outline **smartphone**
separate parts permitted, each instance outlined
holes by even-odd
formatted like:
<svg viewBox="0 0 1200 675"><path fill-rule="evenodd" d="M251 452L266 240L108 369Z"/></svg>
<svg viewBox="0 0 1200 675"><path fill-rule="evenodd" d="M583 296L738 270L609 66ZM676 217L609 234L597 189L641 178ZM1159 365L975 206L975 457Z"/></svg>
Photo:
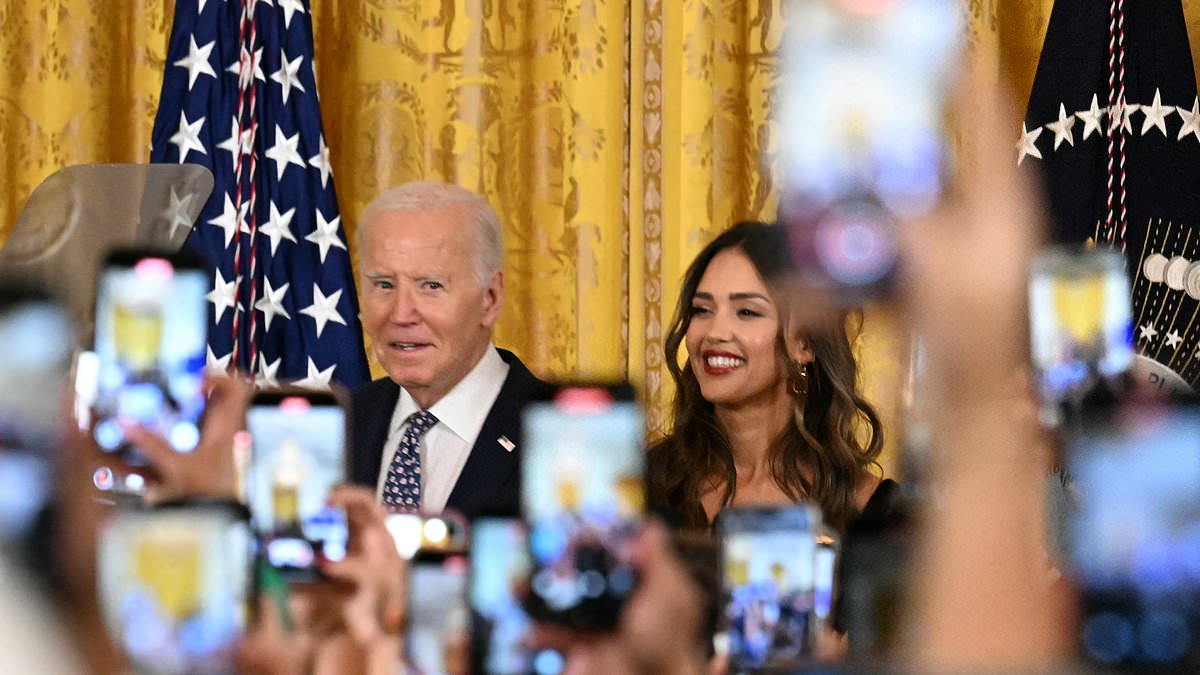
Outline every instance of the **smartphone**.
<svg viewBox="0 0 1200 675"><path fill-rule="evenodd" d="M1130 401L1108 406L1089 406L1080 423L1063 435L1069 479L1068 493L1075 498L1077 509L1069 523L1067 539L1071 573L1080 589L1082 601L1078 638L1081 653L1091 662L1141 672L1200 672L1200 403L1190 402Z"/></svg>
<svg viewBox="0 0 1200 675"><path fill-rule="evenodd" d="M944 103L958 67L962 36L962 11L956 0L798 0L792 6L783 55L781 97L777 122L781 131L781 185L780 217L788 229L790 247L802 285L828 292L833 301L853 303L887 294L894 287L898 265L898 222L925 214L940 200L946 173L947 142L944 127Z"/></svg>
<svg viewBox="0 0 1200 675"><path fill-rule="evenodd" d="M11 543L27 534L53 495L54 466L52 450L57 449L63 432L61 398L75 344L74 327L65 307L40 289L13 282L2 282L0 286L0 354L5 355L0 364L0 410L0 482L5 488L0 494L0 541Z"/></svg>
<svg viewBox="0 0 1200 675"><path fill-rule="evenodd" d="M431 675L448 675L470 672L470 611L467 600L469 569L468 552L468 530L465 520L451 511L438 515L400 513L388 515L386 523L401 556L409 560L408 599L405 640L405 656L408 671Z"/></svg>
<svg viewBox="0 0 1200 675"><path fill-rule="evenodd" d="M558 675L565 666L565 660L556 650L535 649L532 638L532 622L523 605L528 589L531 567L527 541L527 529L521 519L484 517L473 520L470 562L469 600L472 620L471 672L498 675Z"/></svg>
<svg viewBox="0 0 1200 675"><path fill-rule="evenodd" d="M244 508L233 504L205 504L118 511L101 533L98 548L98 573L101 608L108 630L138 673L234 673L234 652L245 631L252 593L252 536Z"/></svg>
<svg viewBox="0 0 1200 675"><path fill-rule="evenodd" d="M297 390L262 391L256 395L247 414L247 430L251 447L251 456L245 479L247 494L260 553L271 566L279 570L291 581L315 581L319 579L319 565L323 560L336 561L345 557L348 537L346 518L342 510L329 506L327 501L333 488L346 480L345 411L340 393Z"/></svg>
<svg viewBox="0 0 1200 675"><path fill-rule="evenodd" d="M96 373L93 435L97 445L126 465L137 466L145 464L126 438L124 429L134 424L161 434L179 452L192 452L200 438L199 423L205 402L202 386L206 357L208 322L206 297L211 281L201 258L191 252L168 253L146 249L122 249L108 255L100 271L97 286L94 349L96 357Z"/></svg>
<svg viewBox="0 0 1200 675"><path fill-rule="evenodd" d="M1048 409L1067 400L1082 400L1100 386L1119 394L1123 388L1121 378L1128 373L1134 359L1131 294L1123 257L1118 251L1064 247L1053 247L1039 254L1033 262L1029 287L1031 349L1040 398Z"/></svg>
<svg viewBox="0 0 1200 675"><path fill-rule="evenodd" d="M523 413L522 504L529 531L529 547L532 563L527 609L536 620L556 623L577 629L610 630L616 626L623 606L636 587L636 575L630 557L630 542L642 525L645 507L643 472L645 431L642 413L629 386L561 385L541 399L529 402Z"/></svg>
<svg viewBox="0 0 1200 675"><path fill-rule="evenodd" d="M780 508L735 507L722 510L716 525L722 548L722 574L725 598L726 643L733 670L794 667L813 656L813 624L815 613L816 541L821 528L821 515L814 507L800 505Z"/></svg>

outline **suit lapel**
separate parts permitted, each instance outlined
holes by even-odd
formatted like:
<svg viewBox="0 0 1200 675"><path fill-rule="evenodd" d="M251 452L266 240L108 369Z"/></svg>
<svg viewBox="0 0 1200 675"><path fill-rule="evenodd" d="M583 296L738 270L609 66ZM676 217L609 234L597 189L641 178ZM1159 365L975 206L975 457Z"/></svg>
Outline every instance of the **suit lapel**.
<svg viewBox="0 0 1200 675"><path fill-rule="evenodd" d="M519 509L519 478L521 430L520 419L521 410L539 382L512 353L503 350L498 350L511 369L483 425L466 463L445 505L470 517L483 512L501 512L515 514Z"/></svg>
<svg viewBox="0 0 1200 675"><path fill-rule="evenodd" d="M351 479L356 484L374 487L377 483L385 444L389 431L389 426L400 392L400 387L386 377L359 389L353 399L351 438L354 442L351 451L354 461Z"/></svg>

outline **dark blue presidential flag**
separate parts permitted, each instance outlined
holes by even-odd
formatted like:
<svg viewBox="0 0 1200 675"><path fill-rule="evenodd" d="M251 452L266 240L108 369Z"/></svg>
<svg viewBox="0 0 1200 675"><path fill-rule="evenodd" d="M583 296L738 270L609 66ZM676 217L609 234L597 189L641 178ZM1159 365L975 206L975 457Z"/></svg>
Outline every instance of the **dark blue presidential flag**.
<svg viewBox="0 0 1200 675"><path fill-rule="evenodd" d="M1179 0L1144 2L1055 0L1024 123L1016 144L1016 160L1023 169L1038 172L1048 198L1055 237L1059 242L1087 242L1124 251L1132 287L1134 340L1142 373L1148 383L1166 391L1200 391L1200 191L1196 187L1200 172L1200 105L1184 15Z"/></svg>
<svg viewBox="0 0 1200 675"><path fill-rule="evenodd" d="M235 367L255 374L259 385L270 386L293 380L302 387L325 388L333 381L351 387L368 379L350 260L338 209L328 150L323 134L313 67L312 23L307 0L178 0L152 142L152 162L202 164L213 172L215 190L184 244L208 257L212 276L209 366L221 369Z"/></svg>

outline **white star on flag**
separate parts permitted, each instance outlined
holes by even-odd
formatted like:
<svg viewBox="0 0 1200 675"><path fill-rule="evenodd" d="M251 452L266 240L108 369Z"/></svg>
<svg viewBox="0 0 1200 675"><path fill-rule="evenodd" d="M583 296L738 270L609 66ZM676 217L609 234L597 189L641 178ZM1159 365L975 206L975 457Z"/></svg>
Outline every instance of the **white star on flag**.
<svg viewBox="0 0 1200 675"><path fill-rule="evenodd" d="M1173 330L1166 336L1166 346L1172 349L1176 349L1183 340L1182 336L1179 335L1177 331Z"/></svg>
<svg viewBox="0 0 1200 675"><path fill-rule="evenodd" d="M187 69L189 79L188 86L189 90L193 87L199 75L204 73L216 79L216 74L209 62L210 56L215 44L215 40L202 47L197 46L194 36L189 36L190 43L188 55L184 58L175 61L173 65Z"/></svg>
<svg viewBox="0 0 1200 675"><path fill-rule="evenodd" d="M1151 106L1142 106L1141 109L1145 117L1141 131L1141 135L1145 135L1151 128L1158 128L1166 137L1166 117L1170 116L1175 110L1175 106L1162 106L1160 91L1156 89Z"/></svg>
<svg viewBox="0 0 1200 675"><path fill-rule="evenodd" d="M273 289L269 278L264 277L263 281L265 289L263 296L255 304L255 309L263 312L265 325L265 331L270 329L271 322L275 316L280 316L290 320L290 316L283 305L283 299L290 285L289 283L285 283L278 289Z"/></svg>
<svg viewBox="0 0 1200 675"><path fill-rule="evenodd" d="M1098 101L1097 96L1093 94L1090 109L1083 111L1076 112L1076 118L1084 122L1084 127L1082 131L1082 140L1087 140L1093 131L1100 135L1102 134L1102 117L1105 110L1098 106Z"/></svg>
<svg viewBox="0 0 1200 675"><path fill-rule="evenodd" d="M256 48L252 58L243 46L240 52L239 59L226 68L226 71L239 76L239 86L244 87L248 86L250 76L260 81L266 82L264 73L262 69L262 60L263 48ZM247 62L247 69L243 74L242 67L243 60Z"/></svg>
<svg viewBox="0 0 1200 675"><path fill-rule="evenodd" d="M250 140L251 130L249 126L243 129L241 133L241 142L238 141L238 123L236 117L233 117L231 126L230 137L215 147L227 151L231 153L231 170L236 171L238 159L238 152L244 155L250 154Z"/></svg>
<svg viewBox="0 0 1200 675"><path fill-rule="evenodd" d="M231 198L228 194L224 194L224 209L221 215L209 220L208 223L215 226L221 227L224 231L225 248L229 247L239 227L246 214L249 204L248 202L243 202L240 215L237 213ZM244 222L242 226L244 230Z"/></svg>
<svg viewBox="0 0 1200 675"><path fill-rule="evenodd" d="M1040 151L1036 146L1036 141L1043 131L1040 126L1032 130L1027 130L1023 122L1022 129L1021 138L1016 146L1019 153L1017 163L1019 167L1026 156L1031 156L1038 159L1043 159Z"/></svg>
<svg viewBox="0 0 1200 675"><path fill-rule="evenodd" d="M312 358L308 356L307 363L307 376L300 380L294 381L294 385L300 387L320 390L329 388L332 375L336 367L336 363L323 371L318 369Z"/></svg>
<svg viewBox="0 0 1200 675"><path fill-rule="evenodd" d="M310 166L319 169L321 177L321 182L322 188L325 188L332 170L329 149L324 140L323 134L319 140L319 153L308 159Z"/></svg>
<svg viewBox="0 0 1200 675"><path fill-rule="evenodd" d="M271 245L271 252L274 256L282 239L286 239L298 243L290 228L291 221L296 211L296 206L280 214L273 200L270 204L270 217L267 223L259 227L259 233L269 237Z"/></svg>
<svg viewBox="0 0 1200 675"><path fill-rule="evenodd" d="M315 230L304 238L318 246L321 264L325 262L327 254L331 247L335 247L347 250L337 233L340 223L340 216L335 217L332 221L326 221L322 213L316 211L317 224Z"/></svg>
<svg viewBox="0 0 1200 675"><path fill-rule="evenodd" d="M341 288L328 296L324 295L315 282L313 288L313 304L300 310L300 313L312 317L316 322L316 336L320 337L327 322L333 322L346 325L345 321L337 310L337 305L343 292Z"/></svg>
<svg viewBox="0 0 1200 675"><path fill-rule="evenodd" d="M1074 142L1072 131L1075 121L1074 115L1067 115L1064 104L1060 103L1059 117L1057 121L1046 125L1055 135L1054 142L1054 150L1058 149L1061 143L1065 140L1073 148Z"/></svg>
<svg viewBox="0 0 1200 675"><path fill-rule="evenodd" d="M220 373L224 373L228 371L229 366L232 355L232 352L222 357L217 357L210 346L208 345L206 357L206 370L210 372Z"/></svg>
<svg viewBox="0 0 1200 675"><path fill-rule="evenodd" d="M289 62L285 53L281 49L281 66L270 78L281 85L283 101L286 106L292 89L296 89L302 92L306 90L299 78L299 72L303 62L303 55Z"/></svg>
<svg viewBox="0 0 1200 675"><path fill-rule="evenodd" d="M305 13L304 7L301 0L278 0L280 9L285 13L285 27L290 29L290 23L295 13L298 12L302 14Z"/></svg>
<svg viewBox="0 0 1200 675"><path fill-rule="evenodd" d="M171 229L171 235L174 236L177 230L181 228L187 231L191 230L193 222L188 213L190 203L194 195L190 193L186 194L182 199L178 196L175 186L173 184L170 189L168 208L165 215L169 222Z"/></svg>
<svg viewBox="0 0 1200 675"><path fill-rule="evenodd" d="M265 155L276 163L277 179L281 180L288 165L293 164L304 168L305 164L298 151L300 133L298 132L290 137L286 136L279 125L276 125L275 136L275 144L266 151Z"/></svg>
<svg viewBox="0 0 1200 675"><path fill-rule="evenodd" d="M1199 142L1200 140L1200 98L1194 98L1193 107L1190 112L1181 107L1176 109L1183 123L1178 133L1177 140L1181 140L1190 134L1194 135Z"/></svg>
<svg viewBox="0 0 1200 675"><path fill-rule="evenodd" d="M1140 339L1151 339L1156 336L1157 336L1158 332L1152 323L1147 324L1139 327Z"/></svg>
<svg viewBox="0 0 1200 675"><path fill-rule="evenodd" d="M189 151L196 151L203 155L207 155L204 145L200 140L199 135L206 118L202 116L196 122L188 123L185 112L181 112L179 128L173 136L168 141L179 149L178 163L183 164Z"/></svg>
<svg viewBox="0 0 1200 675"><path fill-rule="evenodd" d="M1110 120L1114 120L1110 124L1119 124L1124 131L1129 134L1133 133L1131 122L1132 116L1141 106L1138 104L1132 104L1128 103L1123 99L1119 99L1110 109Z"/></svg>
<svg viewBox="0 0 1200 675"><path fill-rule="evenodd" d="M267 363L265 356L260 352L258 355L258 372L255 379L256 386L278 388L280 384L277 378L277 374L281 363L281 358L276 358L272 363Z"/></svg>
<svg viewBox="0 0 1200 675"><path fill-rule="evenodd" d="M208 301L213 303L215 316L214 323L218 323L222 320L225 310L235 308L238 280L226 282L219 267L215 271L215 277L213 289L205 296Z"/></svg>

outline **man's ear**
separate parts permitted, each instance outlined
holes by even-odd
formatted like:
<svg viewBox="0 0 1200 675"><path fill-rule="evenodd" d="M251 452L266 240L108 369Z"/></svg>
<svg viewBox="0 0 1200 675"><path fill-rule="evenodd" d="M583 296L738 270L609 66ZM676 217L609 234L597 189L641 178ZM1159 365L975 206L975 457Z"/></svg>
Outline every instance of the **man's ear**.
<svg viewBox="0 0 1200 675"><path fill-rule="evenodd" d="M504 297L504 275L502 270L498 270L492 273L488 286L484 289L482 311L481 325L488 328L492 328L499 319Z"/></svg>

